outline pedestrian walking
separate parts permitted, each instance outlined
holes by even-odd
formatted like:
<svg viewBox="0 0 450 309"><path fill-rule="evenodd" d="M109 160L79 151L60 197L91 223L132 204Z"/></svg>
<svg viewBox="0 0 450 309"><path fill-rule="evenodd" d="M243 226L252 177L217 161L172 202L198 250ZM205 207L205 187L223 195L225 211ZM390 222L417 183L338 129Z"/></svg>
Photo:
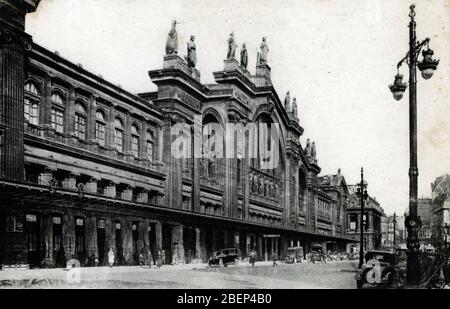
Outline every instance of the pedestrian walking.
<svg viewBox="0 0 450 309"><path fill-rule="evenodd" d="M140 268L141 267L143 267L144 263L144 257L142 253L143 252L141 252L138 257L139 261Z"/></svg>
<svg viewBox="0 0 450 309"><path fill-rule="evenodd" d="M108 261L111 268L112 268L115 260L115 256L114 252L112 248L111 247L108 253Z"/></svg>
<svg viewBox="0 0 450 309"><path fill-rule="evenodd" d="M249 261L253 268L255 266L256 256L256 251L253 249L250 254L249 257Z"/></svg>

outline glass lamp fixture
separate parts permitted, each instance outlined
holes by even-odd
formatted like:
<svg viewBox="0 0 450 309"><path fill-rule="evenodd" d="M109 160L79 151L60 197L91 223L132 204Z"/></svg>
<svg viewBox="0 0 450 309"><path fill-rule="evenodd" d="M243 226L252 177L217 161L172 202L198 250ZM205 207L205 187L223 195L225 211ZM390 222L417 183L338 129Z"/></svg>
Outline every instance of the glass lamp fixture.
<svg viewBox="0 0 450 309"><path fill-rule="evenodd" d="M423 61L418 63L417 65L419 69L421 72L422 77L426 80L430 79L433 75L433 74L436 69L438 64L439 64L439 60L434 60L432 57L434 53L430 48L426 48L428 49L422 51L423 59Z"/></svg>
<svg viewBox="0 0 450 309"><path fill-rule="evenodd" d="M403 75L402 75L398 73L395 75L395 79L393 84L389 86L389 88L393 95L394 99L398 101L403 97L403 93L404 93L407 87L406 83L403 83Z"/></svg>

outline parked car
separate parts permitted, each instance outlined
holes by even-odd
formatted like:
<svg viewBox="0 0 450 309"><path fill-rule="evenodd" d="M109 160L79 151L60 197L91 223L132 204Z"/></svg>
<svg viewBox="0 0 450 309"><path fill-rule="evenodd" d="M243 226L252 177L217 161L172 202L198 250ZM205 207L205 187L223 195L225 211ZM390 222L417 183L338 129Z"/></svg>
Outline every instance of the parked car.
<svg viewBox="0 0 450 309"><path fill-rule="evenodd" d="M392 286L394 278L398 273L400 269L406 265L404 260L405 256L403 251L392 251L372 250L365 253L365 262L357 272L356 277L357 288L364 288L368 287L375 288L388 288Z"/></svg>
<svg viewBox="0 0 450 309"><path fill-rule="evenodd" d="M324 262L324 255L323 248L321 244L312 244L311 247L311 251L309 255L310 261L311 262L313 263L318 262Z"/></svg>
<svg viewBox="0 0 450 309"><path fill-rule="evenodd" d="M208 264L210 267L217 266L222 266L222 264L225 268L229 264L236 264L236 263L239 258L239 253L238 249L234 248L225 248L227 249L222 249L215 252L214 253L213 257L208 260Z"/></svg>
<svg viewBox="0 0 450 309"><path fill-rule="evenodd" d="M287 255L285 258L285 262L288 264L297 263L301 263L303 258L303 247L299 246L297 247L289 247L287 250Z"/></svg>

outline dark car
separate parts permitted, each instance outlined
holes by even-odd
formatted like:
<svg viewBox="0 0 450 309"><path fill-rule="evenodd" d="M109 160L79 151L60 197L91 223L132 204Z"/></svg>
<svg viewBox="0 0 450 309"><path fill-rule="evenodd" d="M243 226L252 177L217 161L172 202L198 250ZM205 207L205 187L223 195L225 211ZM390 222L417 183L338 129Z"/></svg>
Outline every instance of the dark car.
<svg viewBox="0 0 450 309"><path fill-rule="evenodd" d="M210 267L215 266L219 266L223 265L225 267L229 265L227 264L236 264L236 263L238 259L239 255L238 249L232 248L228 248L226 249L222 249L218 251L215 252L213 257L208 260L208 264Z"/></svg>
<svg viewBox="0 0 450 309"><path fill-rule="evenodd" d="M388 288L392 286L394 277L399 270L399 266L403 261L403 255L398 250L397 252L376 250L370 250L365 255L365 262L362 267L362 268L357 271L356 278L357 288L363 288L367 287L378 288Z"/></svg>

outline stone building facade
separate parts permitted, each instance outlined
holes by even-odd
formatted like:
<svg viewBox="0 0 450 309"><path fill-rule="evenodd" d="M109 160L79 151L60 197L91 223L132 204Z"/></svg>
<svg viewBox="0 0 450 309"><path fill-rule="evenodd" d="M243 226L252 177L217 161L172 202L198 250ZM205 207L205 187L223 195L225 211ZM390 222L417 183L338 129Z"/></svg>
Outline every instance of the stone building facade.
<svg viewBox="0 0 450 309"><path fill-rule="evenodd" d="M302 147L299 140L303 132L295 106L286 98L282 103L271 82L269 66L264 55L259 57L256 74L250 74L244 65L233 58L225 60L223 70L214 72L215 84L201 84L199 71L195 67L194 43L191 39L187 62L170 48L163 60L163 68L149 71L150 81L157 85L158 91L149 93L132 94L33 42L24 31L25 13L35 10L39 1L31 1L6 1L2 8L0 59L1 80L0 137L0 225L1 257L4 263L21 263L51 267L64 265L68 259L78 259L82 265L105 265L108 249L116 252L116 263L123 265L137 264L139 253L154 261L159 257L166 263L187 263L205 261L218 249L232 247L239 249L242 257L255 248L259 258L274 255L281 259L289 246L300 245L308 251L312 243L332 243L343 247L349 240L343 231L341 191L321 187L314 143ZM255 147L251 141L255 131L244 130L249 123L278 124L280 138L273 144L270 133L256 131L262 142ZM200 139L200 153L206 152L205 143L212 143L212 148L222 146L225 151L232 149L242 157L196 156ZM269 151L278 150L280 158L272 169L261 164L265 158L262 147L267 140ZM226 126L231 123L241 125L242 130L229 132ZM232 136L243 136L242 143L234 142ZM175 150L183 154L180 158L174 155ZM20 16L17 21L10 16Z"/></svg>
<svg viewBox="0 0 450 309"><path fill-rule="evenodd" d="M364 239L364 246L365 250L381 249L382 243L382 222L386 220L382 217L386 216L383 209L375 198L369 196L364 205L364 211L362 223L364 232L363 231ZM348 206L345 215L347 236L352 237L356 240L360 240L361 222L361 209L360 198L356 195L357 185L349 185L349 191L350 193ZM351 246L358 247L358 245L354 244Z"/></svg>
<svg viewBox="0 0 450 309"><path fill-rule="evenodd" d="M431 201L431 207L432 211L431 220L432 244L437 247L443 244L445 239L445 234L447 234L447 242L450 242L450 237L448 236L450 233L450 175L446 174L436 178L434 182L431 185L432 192Z"/></svg>

